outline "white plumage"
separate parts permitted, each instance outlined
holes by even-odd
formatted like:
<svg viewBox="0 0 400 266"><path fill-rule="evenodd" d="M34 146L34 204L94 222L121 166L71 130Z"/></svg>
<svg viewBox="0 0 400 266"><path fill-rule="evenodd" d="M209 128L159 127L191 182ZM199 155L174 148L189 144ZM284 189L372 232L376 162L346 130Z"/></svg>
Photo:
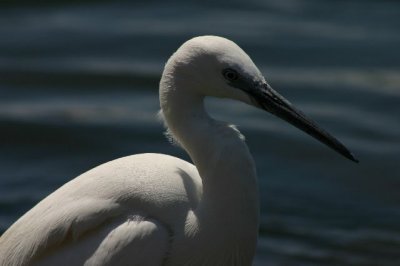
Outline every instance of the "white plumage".
<svg viewBox="0 0 400 266"><path fill-rule="evenodd" d="M169 132L188 153L195 165L174 157L158 154L142 154L125 157L101 165L75 178L44 199L9 228L0 239L0 265L14 266L21 265L230 265L251 265L255 251L259 221L258 192L255 165L241 134L231 125L213 119L205 112L203 101L205 96L211 96L235 99L267 110L291 122L289 118L275 111L282 106L291 110L292 106L278 94L270 88L260 72L244 51L231 41L217 36L205 36L192 39L182 45L166 64L160 84L160 105ZM331 135L319 132L330 140L324 142L333 147ZM293 123L315 137L317 133L308 131L299 124Z"/></svg>

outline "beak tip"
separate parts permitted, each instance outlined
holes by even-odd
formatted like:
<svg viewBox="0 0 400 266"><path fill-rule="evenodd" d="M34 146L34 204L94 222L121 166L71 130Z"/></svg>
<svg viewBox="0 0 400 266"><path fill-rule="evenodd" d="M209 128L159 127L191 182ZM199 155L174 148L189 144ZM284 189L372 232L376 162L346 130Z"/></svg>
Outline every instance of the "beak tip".
<svg viewBox="0 0 400 266"><path fill-rule="evenodd" d="M356 163L359 163L359 160L356 158L355 157L353 154L354 153L349 152L348 156L346 156L346 157Z"/></svg>

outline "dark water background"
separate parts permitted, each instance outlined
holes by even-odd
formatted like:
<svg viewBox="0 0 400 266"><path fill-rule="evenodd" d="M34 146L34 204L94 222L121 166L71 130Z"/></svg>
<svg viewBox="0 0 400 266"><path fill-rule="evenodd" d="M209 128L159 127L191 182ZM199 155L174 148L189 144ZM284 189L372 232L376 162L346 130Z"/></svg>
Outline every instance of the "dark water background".
<svg viewBox="0 0 400 266"><path fill-rule="evenodd" d="M207 34L222 35L235 41L247 51L275 88L345 143L362 162L358 165L339 156L301 132L265 113L236 102L216 100L208 101L210 111L217 117L237 124L247 140L258 167L261 195L261 229L255 265L400 265L400 3L396 1L338 1L296 0L268 1L254 0L250 1L134 1L118 3L109 1L59 2L7 1L0 3L0 232L4 232L15 220L44 197L75 176L101 163L126 155L145 152L166 153L188 159L183 151L170 145L162 135L162 127L155 118L158 107L158 81L165 61L182 42L193 36Z"/></svg>

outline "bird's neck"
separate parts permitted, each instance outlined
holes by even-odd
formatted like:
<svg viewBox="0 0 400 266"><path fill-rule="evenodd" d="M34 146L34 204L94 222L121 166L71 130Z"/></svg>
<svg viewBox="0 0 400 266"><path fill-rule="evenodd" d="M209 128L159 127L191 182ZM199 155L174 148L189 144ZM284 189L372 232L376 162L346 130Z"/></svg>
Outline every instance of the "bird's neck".
<svg viewBox="0 0 400 266"><path fill-rule="evenodd" d="M196 166L202 179L203 185L202 198L194 213L203 225L199 228L206 228L210 234L221 234L222 241L228 241L246 244L248 249L252 250L256 247L251 247L247 245L255 245L258 231L258 224L259 212L257 178L253 160L243 139L239 132L228 124L216 121L209 116L204 107L204 97L176 89L165 90L161 87L160 92L161 108L170 131L188 153Z"/></svg>

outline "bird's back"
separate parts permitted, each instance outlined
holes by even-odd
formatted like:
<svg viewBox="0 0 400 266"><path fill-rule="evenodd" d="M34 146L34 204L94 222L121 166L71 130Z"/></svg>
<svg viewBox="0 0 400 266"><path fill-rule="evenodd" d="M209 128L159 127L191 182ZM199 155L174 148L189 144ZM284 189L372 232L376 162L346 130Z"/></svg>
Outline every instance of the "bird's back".
<svg viewBox="0 0 400 266"><path fill-rule="evenodd" d="M202 189L201 180L195 167L189 163L174 157L158 154L141 154L122 158L101 165L77 177L63 186L43 200L18 220L14 225L9 228L0 239L0 265L10 265L6 262L13 262L11 265L27 265L35 261L39 263L45 257L53 262L59 262L63 265L67 265L73 262L82 264L95 253L101 253L101 243L113 232L114 238L111 244L116 246L121 245L115 236L118 232L134 244L134 237L144 237L136 234L142 232L147 232L153 242L164 242L171 227L181 227L189 210L195 208L201 197ZM159 252L166 252L166 243L160 243ZM105 251L112 254L112 248ZM63 259L58 261L58 256Z"/></svg>

